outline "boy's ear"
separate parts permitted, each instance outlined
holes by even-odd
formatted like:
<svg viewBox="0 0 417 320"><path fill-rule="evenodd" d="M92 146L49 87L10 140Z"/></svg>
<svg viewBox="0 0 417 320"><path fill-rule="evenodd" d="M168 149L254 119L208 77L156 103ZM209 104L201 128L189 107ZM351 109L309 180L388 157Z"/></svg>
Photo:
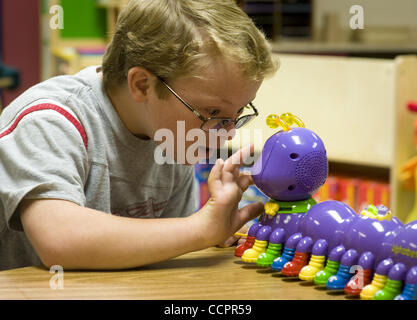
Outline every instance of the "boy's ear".
<svg viewBox="0 0 417 320"><path fill-rule="evenodd" d="M135 102L142 102L147 99L151 83L152 74L144 68L136 66L132 68L128 71L127 82L129 91L131 95Z"/></svg>

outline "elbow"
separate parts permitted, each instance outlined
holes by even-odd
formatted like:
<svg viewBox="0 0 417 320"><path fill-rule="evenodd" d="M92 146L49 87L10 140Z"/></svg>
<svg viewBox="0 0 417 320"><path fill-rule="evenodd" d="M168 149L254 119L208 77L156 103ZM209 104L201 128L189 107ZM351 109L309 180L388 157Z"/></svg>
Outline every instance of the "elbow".
<svg viewBox="0 0 417 320"><path fill-rule="evenodd" d="M42 263L46 268L50 269L55 266L59 266L63 268L68 268L69 265L65 248L61 241L57 241L56 239L51 241L42 241L42 243L38 243L34 244L35 249Z"/></svg>
<svg viewBox="0 0 417 320"><path fill-rule="evenodd" d="M38 256L45 267L50 268L56 265L62 266L64 268L69 268L76 265L77 257L76 252L80 243L77 239L77 233L73 231L78 229L78 225L73 224L66 216L74 216L73 212L70 209L74 206L65 201L43 200L27 200L22 203L20 207L20 217L24 231Z"/></svg>
<svg viewBox="0 0 417 320"><path fill-rule="evenodd" d="M27 230L26 233L34 249L40 260L45 267L50 269L51 267L57 265L69 269L70 266L75 264L72 258L74 256L75 246L73 234L64 233L64 230L60 230L49 228L48 229L40 228L35 230Z"/></svg>

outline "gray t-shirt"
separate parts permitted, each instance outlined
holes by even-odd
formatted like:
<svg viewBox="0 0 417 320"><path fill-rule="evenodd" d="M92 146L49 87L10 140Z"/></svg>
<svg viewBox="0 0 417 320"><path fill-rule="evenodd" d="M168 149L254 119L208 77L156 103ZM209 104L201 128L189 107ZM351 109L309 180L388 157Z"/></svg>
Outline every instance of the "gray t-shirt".
<svg viewBox="0 0 417 320"><path fill-rule="evenodd" d="M125 127L104 91L95 65L87 68L72 76L60 76L49 79L29 89L6 107L0 117L0 270L5 269L42 264L23 231L17 208L22 199L33 199L44 198L69 200L82 206L96 209L111 214L134 218L186 217L195 211L194 190L194 167L177 164L157 164L154 160L155 141L143 140L136 137Z"/></svg>

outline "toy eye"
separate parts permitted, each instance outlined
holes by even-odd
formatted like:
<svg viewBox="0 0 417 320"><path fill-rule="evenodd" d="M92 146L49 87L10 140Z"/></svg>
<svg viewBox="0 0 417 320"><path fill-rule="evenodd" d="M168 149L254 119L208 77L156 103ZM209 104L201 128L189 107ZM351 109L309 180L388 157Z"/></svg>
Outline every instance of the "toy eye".
<svg viewBox="0 0 417 320"><path fill-rule="evenodd" d="M299 156L299 154L295 153L291 153L290 156L290 158L294 160L298 158Z"/></svg>
<svg viewBox="0 0 417 320"><path fill-rule="evenodd" d="M294 190L296 186L295 185L291 185L289 186L288 187L289 192L290 191Z"/></svg>

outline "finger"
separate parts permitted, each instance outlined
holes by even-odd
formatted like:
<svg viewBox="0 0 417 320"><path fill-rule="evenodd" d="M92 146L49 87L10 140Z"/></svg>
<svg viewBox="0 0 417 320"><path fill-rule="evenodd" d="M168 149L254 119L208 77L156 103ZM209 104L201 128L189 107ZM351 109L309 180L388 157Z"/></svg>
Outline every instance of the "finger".
<svg viewBox="0 0 417 320"><path fill-rule="evenodd" d="M249 228L245 223L245 225L241 227L238 231L238 232L243 234L247 234L247 233L249 229Z"/></svg>
<svg viewBox="0 0 417 320"><path fill-rule="evenodd" d="M221 248L226 248L227 246L223 243L221 244L217 244L216 247Z"/></svg>
<svg viewBox="0 0 417 320"><path fill-rule="evenodd" d="M229 247L231 246L238 241L240 237L233 236L229 238L224 242L224 246Z"/></svg>
<svg viewBox="0 0 417 320"><path fill-rule="evenodd" d="M239 176L237 181L239 186L242 190L243 192L247 190L249 186L253 184L253 181L251 175L246 174L242 173Z"/></svg>
<svg viewBox="0 0 417 320"><path fill-rule="evenodd" d="M231 183L236 182L239 176L239 169L244 163L244 159L248 157L253 151L253 145L249 144L236 152L230 157L226 160L223 169L223 174L222 178L224 183Z"/></svg>
<svg viewBox="0 0 417 320"><path fill-rule="evenodd" d="M236 152L226 160L224 167L224 171L228 171L233 172L234 168L238 168L242 166L244 164L244 160L249 157L254 150L254 148L253 144L250 144L245 146Z"/></svg>
<svg viewBox="0 0 417 320"><path fill-rule="evenodd" d="M245 173L245 174L248 178L249 182L249 185L253 185L254 183L252 175L249 173L250 174Z"/></svg>
<svg viewBox="0 0 417 320"><path fill-rule="evenodd" d="M239 210L239 217L241 220L241 225L246 224L247 222L252 220L256 218L261 214L263 213L264 209L264 204L260 202L256 202L247 205Z"/></svg>
<svg viewBox="0 0 417 320"><path fill-rule="evenodd" d="M222 183L234 183L236 182L238 177L237 178L236 173L233 169L233 171L230 171L224 170L224 166L222 172Z"/></svg>
<svg viewBox="0 0 417 320"><path fill-rule="evenodd" d="M209 175L208 180L209 183L216 180L221 180L223 165L224 167L224 161L221 159L217 159L214 166L212 168Z"/></svg>
<svg viewBox="0 0 417 320"><path fill-rule="evenodd" d="M237 245L238 243L238 245L242 245L246 242L246 238L245 237L241 237L238 241Z"/></svg>
<svg viewBox="0 0 417 320"><path fill-rule="evenodd" d="M235 180L237 181L240 175L240 172L238 167L235 167L233 171L234 177Z"/></svg>
<svg viewBox="0 0 417 320"><path fill-rule="evenodd" d="M247 224L246 224L244 225L236 232L235 232L234 236L240 236L239 242L241 242L242 239L244 243L246 240L247 234L249 230L249 228Z"/></svg>

